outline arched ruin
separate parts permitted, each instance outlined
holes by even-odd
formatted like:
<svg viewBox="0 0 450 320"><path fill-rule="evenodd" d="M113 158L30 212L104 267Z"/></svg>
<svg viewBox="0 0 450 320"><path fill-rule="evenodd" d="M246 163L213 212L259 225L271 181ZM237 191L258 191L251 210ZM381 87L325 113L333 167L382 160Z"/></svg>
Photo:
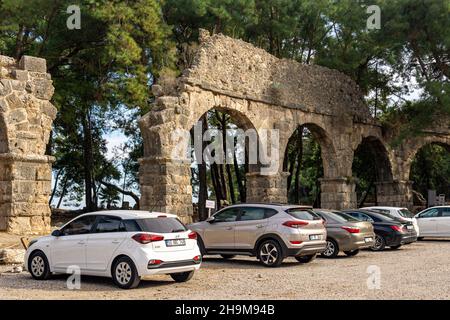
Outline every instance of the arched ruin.
<svg viewBox="0 0 450 320"><path fill-rule="evenodd" d="M155 85L153 89L156 97L153 109L139 120L144 139L144 158L140 160L141 208L173 212L188 219L192 212L192 191L190 183L190 161L173 161L171 157L175 143L172 132L176 128L188 130L204 113L213 108L221 108L235 113L235 117L258 131L265 129L278 129L280 137L280 163L283 163L284 152L289 138L299 125L306 125L320 143L324 165L324 176L321 180L321 203L324 208L344 209L356 206L355 180L352 174L352 164L355 151L361 143L368 143L377 162L377 200L379 205L412 206L411 183L408 179L409 169L418 139L411 140L397 149L391 148L389 134L383 133L381 126L371 115L361 92L353 80L338 71L314 65L303 65L291 60L279 59L248 43L221 35L209 36L208 32L201 32L199 48L191 67L186 69L173 87ZM273 175L263 175L258 172L250 172L247 176L247 201L286 201L286 174L280 165L277 173ZM430 132L423 140L435 139L436 132ZM445 139L449 139L449 128L446 128Z"/></svg>

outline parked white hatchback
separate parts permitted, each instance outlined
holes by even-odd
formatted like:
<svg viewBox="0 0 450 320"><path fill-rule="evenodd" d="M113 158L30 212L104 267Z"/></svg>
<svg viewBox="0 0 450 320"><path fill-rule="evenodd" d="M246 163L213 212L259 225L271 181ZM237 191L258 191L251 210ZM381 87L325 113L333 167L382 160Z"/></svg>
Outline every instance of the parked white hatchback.
<svg viewBox="0 0 450 320"><path fill-rule="evenodd" d="M420 230L419 240L425 237L450 237L450 206L438 206L428 208L418 213L415 217L417 220Z"/></svg>
<svg viewBox="0 0 450 320"><path fill-rule="evenodd" d="M402 220L412 222L417 235L419 235L420 229L416 219L412 213L406 208L402 207L398 207L378 206L372 206L374 207L370 207L360 208L363 209L372 210L383 213Z"/></svg>
<svg viewBox="0 0 450 320"><path fill-rule="evenodd" d="M201 257L197 242L197 234L189 230L178 220L176 215L162 213L141 211L100 211L81 215L69 222L60 229L54 231L51 235L32 240L29 245L25 257L25 266L34 279L41 280L48 279L52 273L71 273L78 267L82 275L87 275L111 277L117 286L124 289L134 288L138 286L141 277L156 274L169 274L176 282L184 282L191 279L195 271L199 269L201 264Z"/></svg>

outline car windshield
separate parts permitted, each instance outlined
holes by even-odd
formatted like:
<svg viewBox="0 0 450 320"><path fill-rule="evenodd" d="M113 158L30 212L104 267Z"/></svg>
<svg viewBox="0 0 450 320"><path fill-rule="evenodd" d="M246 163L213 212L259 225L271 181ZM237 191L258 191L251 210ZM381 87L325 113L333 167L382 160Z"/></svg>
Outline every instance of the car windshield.
<svg viewBox="0 0 450 320"><path fill-rule="evenodd" d="M339 217L344 220L350 222L358 222L359 220L345 213L336 211L333 211L332 214Z"/></svg>
<svg viewBox="0 0 450 320"><path fill-rule="evenodd" d="M399 212L402 217L407 218L412 218L413 216L413 215L408 209L404 208L405 209L400 209Z"/></svg>
<svg viewBox="0 0 450 320"><path fill-rule="evenodd" d="M179 220L175 218L165 217L157 217L159 218L154 218L136 219L136 223L140 226L141 231L148 232L163 233L167 233L182 232L187 230L185 226Z"/></svg>
<svg viewBox="0 0 450 320"><path fill-rule="evenodd" d="M304 220L320 220L321 218L315 213L311 210L302 208L293 208L291 209L286 210L286 211L288 214L297 219Z"/></svg>

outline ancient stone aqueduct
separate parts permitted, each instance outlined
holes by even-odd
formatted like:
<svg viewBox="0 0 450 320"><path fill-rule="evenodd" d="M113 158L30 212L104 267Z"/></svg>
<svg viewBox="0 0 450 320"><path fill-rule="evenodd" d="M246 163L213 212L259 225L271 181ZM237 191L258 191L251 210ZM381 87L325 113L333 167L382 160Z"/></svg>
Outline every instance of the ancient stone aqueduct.
<svg viewBox="0 0 450 320"><path fill-rule="evenodd" d="M228 112L242 129L278 129L280 134L280 156L283 157L289 138L299 125L305 125L320 143L325 176L321 179L321 207L338 209L356 206L355 180L352 175L352 164L355 151L360 144L367 144L373 152L377 165L377 203L381 205L412 206L411 182L409 178L410 166L416 152L426 144L437 143L450 147L450 135L449 120L435 127L422 137L404 141L399 147L391 148L393 135L385 131L370 114L359 89L350 78L337 71L314 65L304 65L288 60L281 60L247 43L221 35L210 36L202 30L200 37L200 45L191 67L178 78L176 87L154 85L153 90L156 97L152 111L141 118L139 122L144 141L144 157L140 162L141 208L175 213L188 222L192 214L192 189L190 181L190 161L173 161L171 156L175 143L172 133L175 128L189 130L209 110L214 108ZM53 93L51 77L46 72L46 60L25 56L19 61L0 55L0 230L16 233L38 233L48 231L50 224L50 214L48 199L51 187L51 165L53 158L44 154L56 109L49 101ZM255 166L247 175L247 200L286 202L287 176L280 165L279 173L263 176Z"/></svg>

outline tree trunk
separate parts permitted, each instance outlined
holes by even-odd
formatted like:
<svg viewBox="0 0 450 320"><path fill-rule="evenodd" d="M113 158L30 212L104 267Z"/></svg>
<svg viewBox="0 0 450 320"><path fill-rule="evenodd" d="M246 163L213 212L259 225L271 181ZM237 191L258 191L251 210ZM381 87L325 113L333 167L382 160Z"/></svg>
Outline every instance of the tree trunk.
<svg viewBox="0 0 450 320"><path fill-rule="evenodd" d="M52 191L51 196L49 200L49 205L51 205L53 199L57 189L60 175L62 173L63 169L59 169L55 178L55 183Z"/></svg>
<svg viewBox="0 0 450 320"><path fill-rule="evenodd" d="M92 177L93 155L92 136L90 115L88 110L83 117L82 123L83 129L83 151L84 169L85 191L85 195L86 211L95 211L95 204L93 201L92 193L93 189Z"/></svg>
<svg viewBox="0 0 450 320"><path fill-rule="evenodd" d="M297 166L295 176L295 183L294 187L295 197L295 203L298 204L300 200L300 175L302 163L303 151L303 126L298 127L297 138Z"/></svg>
<svg viewBox="0 0 450 320"><path fill-rule="evenodd" d="M198 205L199 219L201 221L207 219L208 215L206 208L206 201L208 197L207 188L207 167L205 161L201 161L203 162L198 164L199 191ZM199 120L202 122L202 137L208 126L206 114ZM202 140L202 153L206 147L206 143Z"/></svg>
<svg viewBox="0 0 450 320"><path fill-rule="evenodd" d="M59 209L66 192L67 188L67 186L68 178L66 177L63 184L61 194L56 208L58 208Z"/></svg>
<svg viewBox="0 0 450 320"><path fill-rule="evenodd" d="M234 151L233 154L233 164L237 182L239 193L239 198L241 203L244 203L245 201L246 196L245 192L245 188L243 183L241 174L238 162L237 161L236 153Z"/></svg>
<svg viewBox="0 0 450 320"><path fill-rule="evenodd" d="M222 189L220 185L220 180L218 167L216 163L212 163L214 164L211 164L211 176L215 193L216 196L217 206L220 210L221 206L221 200L223 200L222 191Z"/></svg>

